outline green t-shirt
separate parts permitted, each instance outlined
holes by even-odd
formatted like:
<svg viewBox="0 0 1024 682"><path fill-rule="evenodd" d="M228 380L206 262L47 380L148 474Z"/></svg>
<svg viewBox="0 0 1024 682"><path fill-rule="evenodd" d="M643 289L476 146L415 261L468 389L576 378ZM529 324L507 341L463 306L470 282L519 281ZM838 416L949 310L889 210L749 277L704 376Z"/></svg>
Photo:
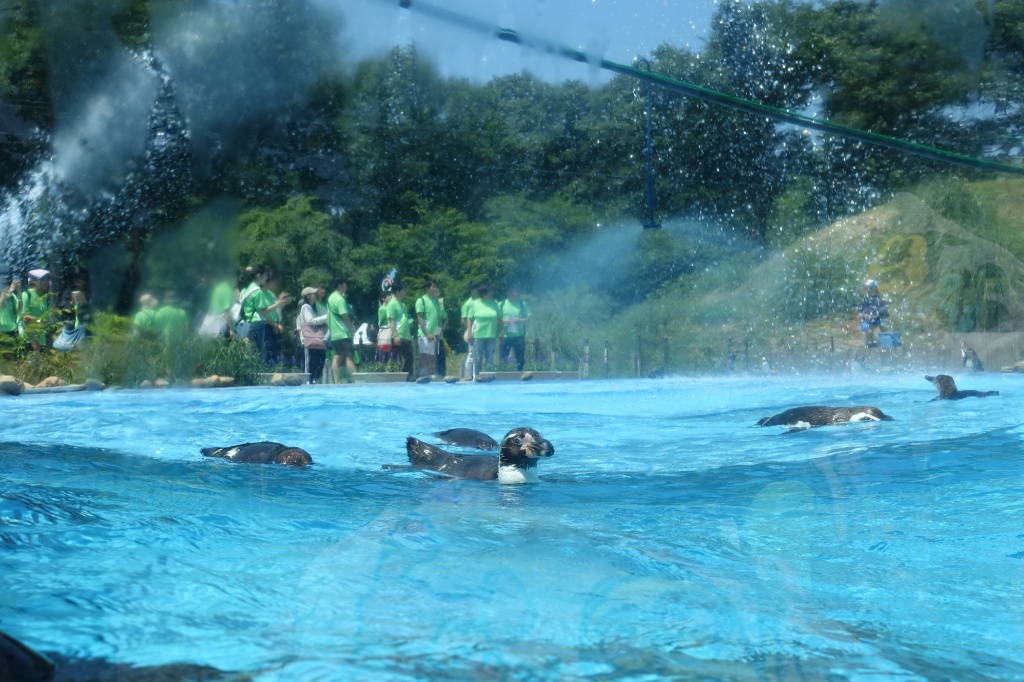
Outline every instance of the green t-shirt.
<svg viewBox="0 0 1024 682"><path fill-rule="evenodd" d="M49 301L47 293L41 296L33 289L27 289L22 294L22 309L23 313L37 318L37 320L45 315L49 309Z"/></svg>
<svg viewBox="0 0 1024 682"><path fill-rule="evenodd" d="M399 338L403 340L411 340L411 328L407 311L407 306L395 296L387 303L387 315L389 322L394 319Z"/></svg>
<svg viewBox="0 0 1024 682"><path fill-rule="evenodd" d="M343 340L351 337L351 334L344 322L343 316L348 315L349 311L347 301L343 295L337 291L330 293L327 300L328 318L328 327L331 340Z"/></svg>
<svg viewBox="0 0 1024 682"><path fill-rule="evenodd" d="M34 324L45 324L46 320L43 319L49 310L49 301L48 294L40 295L33 289L29 288L22 293L22 315L29 315L35 318ZM46 341L46 333L44 331L35 333L34 338L40 345L45 345Z"/></svg>
<svg viewBox="0 0 1024 682"><path fill-rule="evenodd" d="M480 299L475 301L470 311L469 317L473 320L472 331L474 339L489 339L497 337L500 314L499 305L495 299L484 300Z"/></svg>
<svg viewBox="0 0 1024 682"><path fill-rule="evenodd" d="M277 296L272 292L263 289L261 292L257 292L254 297L259 296L260 300L257 306L259 309L263 309L275 304L277 301ZM277 308L268 313L268 317L276 323L280 323L281 319L281 309Z"/></svg>
<svg viewBox="0 0 1024 682"><path fill-rule="evenodd" d="M0 306L0 331L7 332L15 332L18 328L17 303L16 294L11 294Z"/></svg>
<svg viewBox="0 0 1024 682"><path fill-rule="evenodd" d="M504 329L504 337L520 337L525 335L525 322L517 322L511 323L506 320L518 318L528 318L531 314L528 306L525 300L520 298L515 300L506 299L501 305L502 318L505 322Z"/></svg>
<svg viewBox="0 0 1024 682"><path fill-rule="evenodd" d="M264 317L257 311L265 307L262 303L263 297L263 293L259 285L253 282L244 289L240 294L240 301L242 301L242 312L241 319L247 322L255 322L264 321Z"/></svg>
<svg viewBox="0 0 1024 682"><path fill-rule="evenodd" d="M461 310L461 318L466 319L471 317L470 312L474 303L479 299L473 297L469 297L462 305Z"/></svg>
<svg viewBox="0 0 1024 682"><path fill-rule="evenodd" d="M416 301L415 308L417 315L422 315L425 321L427 329L423 329L422 325L418 328L417 335L425 337L428 330L435 336L439 334L443 326L443 322L446 317L445 312L442 307L439 300L425 294Z"/></svg>
<svg viewBox="0 0 1024 682"><path fill-rule="evenodd" d="M234 287L228 282L224 281L217 284L211 292L208 314L222 317L225 311L229 310L232 306L234 301Z"/></svg>
<svg viewBox="0 0 1024 682"><path fill-rule="evenodd" d="M388 326L387 311L387 304L380 304L378 311L378 329Z"/></svg>
<svg viewBox="0 0 1024 682"><path fill-rule="evenodd" d="M149 329L154 327L155 309L143 309L136 313L133 319L133 324L136 329Z"/></svg>
<svg viewBox="0 0 1024 682"><path fill-rule="evenodd" d="M188 318L185 310L176 306L169 304L165 304L156 311L153 321L153 325L160 333L164 340L169 341L177 340L183 337L187 331L188 322Z"/></svg>

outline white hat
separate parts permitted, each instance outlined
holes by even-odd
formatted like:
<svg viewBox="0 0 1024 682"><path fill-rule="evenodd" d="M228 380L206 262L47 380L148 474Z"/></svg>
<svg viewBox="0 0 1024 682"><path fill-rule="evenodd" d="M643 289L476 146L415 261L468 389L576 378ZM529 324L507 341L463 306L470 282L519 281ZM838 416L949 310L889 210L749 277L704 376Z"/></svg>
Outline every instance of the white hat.
<svg viewBox="0 0 1024 682"><path fill-rule="evenodd" d="M878 286L877 281L873 279L869 279L864 283L864 287L868 289L876 289Z"/></svg>
<svg viewBox="0 0 1024 682"><path fill-rule="evenodd" d="M49 276L49 271L45 269L39 268L28 271L28 275L29 279L38 280L44 279Z"/></svg>
<svg viewBox="0 0 1024 682"><path fill-rule="evenodd" d="M302 290L301 295L303 298L311 294L317 293L318 289L314 287L306 287Z"/></svg>

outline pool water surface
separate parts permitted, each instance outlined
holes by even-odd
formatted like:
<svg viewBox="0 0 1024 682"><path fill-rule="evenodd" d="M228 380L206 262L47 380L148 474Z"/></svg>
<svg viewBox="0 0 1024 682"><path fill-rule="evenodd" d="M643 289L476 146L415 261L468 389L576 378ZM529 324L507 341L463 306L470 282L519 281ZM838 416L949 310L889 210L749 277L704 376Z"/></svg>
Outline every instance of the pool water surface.
<svg viewBox="0 0 1024 682"><path fill-rule="evenodd" d="M918 373L879 377L794 376L199 390L28 395L2 401L0 434L0 629L41 651L143 666L187 662L241 673L258 680L586 679L1024 680L1024 486L1021 378L1001 375L956 376L961 387L1001 391L1000 397L935 403L932 385ZM380 469L383 464L405 462L404 439L454 427L474 427L498 438L521 424L535 428L555 445L555 456L540 463L538 485L507 486ZM761 418L800 404L877 405L897 421L845 425L792 433L753 426ZM306 470L202 458L199 448L269 439L308 449L316 464Z"/></svg>

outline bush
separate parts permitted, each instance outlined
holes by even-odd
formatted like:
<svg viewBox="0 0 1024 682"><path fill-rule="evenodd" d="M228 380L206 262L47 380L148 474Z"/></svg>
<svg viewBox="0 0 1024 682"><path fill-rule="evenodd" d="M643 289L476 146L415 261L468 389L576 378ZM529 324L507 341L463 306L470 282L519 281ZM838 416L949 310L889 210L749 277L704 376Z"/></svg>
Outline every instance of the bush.
<svg viewBox="0 0 1024 682"><path fill-rule="evenodd" d="M79 353L83 374L96 378L109 385L138 386L144 381L165 378L172 382L185 383L196 377L215 375L232 377L237 385L256 385L265 369L258 355L250 344L235 340L223 339L212 341L190 336L172 344L165 343L149 330L144 330L140 333L131 329L127 318L107 313L97 313L91 326L92 333L87 344Z"/></svg>

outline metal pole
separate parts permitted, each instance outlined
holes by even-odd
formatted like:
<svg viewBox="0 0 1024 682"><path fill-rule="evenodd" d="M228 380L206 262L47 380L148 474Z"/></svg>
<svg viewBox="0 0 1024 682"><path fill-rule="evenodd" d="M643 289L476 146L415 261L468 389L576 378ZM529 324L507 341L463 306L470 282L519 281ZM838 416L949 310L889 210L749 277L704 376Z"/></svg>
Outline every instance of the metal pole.
<svg viewBox="0 0 1024 682"><path fill-rule="evenodd" d="M581 378L585 379L589 377L590 349L589 339L585 339L584 346L584 354L581 374Z"/></svg>
<svg viewBox="0 0 1024 682"><path fill-rule="evenodd" d="M604 372L605 378L609 378L609 341L606 339L604 343Z"/></svg>
<svg viewBox="0 0 1024 682"><path fill-rule="evenodd" d="M656 229L661 227L655 222L654 205L655 201L652 146L652 95L651 82L648 80L646 92L646 145L645 149L646 165L647 209L647 216L643 225L643 229ZM637 69L641 69L650 73L650 63L645 59L637 59L634 64Z"/></svg>

